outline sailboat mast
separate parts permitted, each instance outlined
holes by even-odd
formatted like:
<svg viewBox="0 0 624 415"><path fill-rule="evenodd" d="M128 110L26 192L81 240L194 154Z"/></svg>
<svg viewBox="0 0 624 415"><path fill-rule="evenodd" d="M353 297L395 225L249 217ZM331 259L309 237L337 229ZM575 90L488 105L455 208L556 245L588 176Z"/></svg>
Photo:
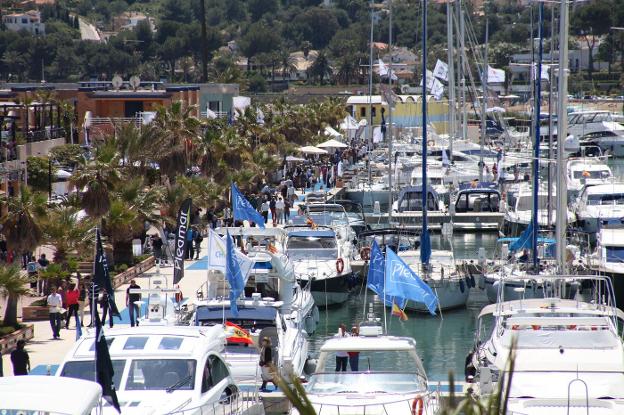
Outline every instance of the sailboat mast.
<svg viewBox="0 0 624 415"><path fill-rule="evenodd" d="M373 84L373 59L374 49L373 45L374 33L374 5L373 0L371 0L370 6L371 12L370 42L369 69L369 95L368 99L369 105L369 122L368 128L369 132L368 137L368 180L369 186L371 186L372 180L372 170L371 155L373 148L373 121L372 112L373 106L372 102Z"/></svg>
<svg viewBox="0 0 624 415"><path fill-rule="evenodd" d="M482 81L482 89L483 93L482 102L481 127L480 146L479 176L479 182L483 182L484 159L483 155L485 142L486 131L487 125L486 121L487 107L487 101L488 71L489 67L488 60L489 25L489 20L486 18L485 33L485 44L484 57Z"/></svg>
<svg viewBox="0 0 624 415"><path fill-rule="evenodd" d="M462 6L461 0L459 0L459 11L460 51L459 55L460 61L459 70L460 68L460 90L462 117L462 130L461 136L462 140L465 140L467 136L467 115L465 89L466 85L465 74L465 32L464 9Z"/></svg>
<svg viewBox="0 0 624 415"><path fill-rule="evenodd" d="M448 72L448 87L449 109L449 163L452 163L453 143L456 133L456 109L454 63L453 23L453 3L449 0L447 3L447 50Z"/></svg>
<svg viewBox="0 0 624 415"><path fill-rule="evenodd" d="M567 102L568 86L567 82L568 72L568 33L569 19L568 0L561 0L559 46L558 96L557 115L557 161L556 165L557 181L556 193L557 199L556 232L556 250L559 272L563 274L567 272L566 266L565 249L565 245L567 221L567 187L564 143L567 136L568 125L567 114Z"/></svg>
<svg viewBox="0 0 624 415"><path fill-rule="evenodd" d="M428 240L428 226L427 203L428 196L427 173L427 0L423 0L422 21L422 111L422 208L422 230L420 255L423 266L428 265L429 255L426 251L428 248L424 242Z"/></svg>
<svg viewBox="0 0 624 415"><path fill-rule="evenodd" d="M540 1L539 8L539 25L538 29L539 39L539 46L537 67L534 72L535 84L535 100L534 110L535 124L534 131L535 135L534 148L533 171L533 202L532 223L533 229L532 236L532 256L534 269L537 269L538 261L537 248L539 224L538 225L539 193L539 170L540 148L540 127L541 105L541 78L543 54L543 19L544 3ZM547 223L551 220L549 217ZM566 210L561 213L565 214Z"/></svg>
<svg viewBox="0 0 624 415"><path fill-rule="evenodd" d="M392 163L393 153L392 110L392 104L391 100L392 94L392 84L393 72L392 68L393 64L392 59L392 28L393 24L392 19L392 0L389 0L389 29L388 50L390 55L388 71L388 80L389 90L387 95L388 113L388 124L387 128L388 134L388 157L389 161L388 166L388 191L389 189L388 197L389 201L388 216L388 223L391 224L392 215L393 193L393 182L392 178L393 174Z"/></svg>

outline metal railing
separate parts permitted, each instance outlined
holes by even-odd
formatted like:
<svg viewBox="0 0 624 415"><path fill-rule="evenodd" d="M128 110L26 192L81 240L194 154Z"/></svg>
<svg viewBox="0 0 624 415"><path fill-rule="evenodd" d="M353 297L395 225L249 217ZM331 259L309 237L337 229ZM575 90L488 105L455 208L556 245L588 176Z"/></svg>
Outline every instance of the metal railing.
<svg viewBox="0 0 624 415"><path fill-rule="evenodd" d="M45 141L54 139L63 138L66 136L65 128L60 127L47 127L43 130L29 131L26 135L26 142L29 143Z"/></svg>
<svg viewBox="0 0 624 415"><path fill-rule="evenodd" d="M221 415L238 414L256 405L260 405L262 404L256 391L248 391L250 392L240 391L228 397L224 398L217 402L210 402L196 407L190 408L178 409L170 412L170 415Z"/></svg>
<svg viewBox="0 0 624 415"><path fill-rule="evenodd" d="M218 118L227 118L228 116L228 112L222 111L212 111L216 116ZM208 118L208 112L206 111L202 111L199 115L203 118Z"/></svg>
<svg viewBox="0 0 624 415"><path fill-rule="evenodd" d="M131 123L138 127L142 125L143 119L142 117L92 117L89 121L88 127L97 126L101 126L108 125L113 126L126 123Z"/></svg>

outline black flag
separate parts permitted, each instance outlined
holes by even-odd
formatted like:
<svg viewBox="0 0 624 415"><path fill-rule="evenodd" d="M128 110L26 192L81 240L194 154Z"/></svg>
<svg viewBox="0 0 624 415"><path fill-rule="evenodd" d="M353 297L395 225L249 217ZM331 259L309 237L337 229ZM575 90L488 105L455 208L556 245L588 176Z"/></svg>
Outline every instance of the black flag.
<svg viewBox="0 0 624 415"><path fill-rule="evenodd" d="M108 295L110 311L111 315L120 317L120 314L116 305L114 297L114 291L110 277L107 262L106 256L105 256L102 244L100 230L96 228L96 253L94 267L94 283L97 288L105 288Z"/></svg>
<svg viewBox="0 0 624 415"><path fill-rule="evenodd" d="M188 228L190 224L190 213L192 205L192 198L187 198L182 204L178 213L174 251L174 274L173 285L178 284L184 276L184 260L186 253L186 236Z"/></svg>
<svg viewBox="0 0 624 415"><path fill-rule="evenodd" d="M102 327L102 323L99 316L99 313L95 313L96 338L95 351L96 373L97 383L99 383L102 389L102 395L104 399L120 413L121 413L119 402L117 397L114 382L113 384L114 371L107 344Z"/></svg>

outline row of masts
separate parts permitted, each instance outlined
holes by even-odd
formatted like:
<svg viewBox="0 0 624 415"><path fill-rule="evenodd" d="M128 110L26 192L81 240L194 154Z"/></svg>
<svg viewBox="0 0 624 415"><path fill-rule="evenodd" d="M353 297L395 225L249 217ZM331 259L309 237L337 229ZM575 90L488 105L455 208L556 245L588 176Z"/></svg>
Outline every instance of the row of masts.
<svg viewBox="0 0 624 415"><path fill-rule="evenodd" d="M455 63L455 45L453 41L453 16L457 15L458 47L458 72L461 114L461 133L459 137L466 138L467 122L465 88L465 69L466 65L464 9L460 0L455 2L447 0L447 40L449 123L449 159L452 163L453 140L458 136L455 87L456 83L454 67ZM567 85L569 13L569 0L560 0L559 35L559 51L557 125L558 136L556 174L556 185L557 212L566 212L567 204L564 144L567 134ZM533 200L533 212L532 217L533 231L532 240L534 266L537 267L538 203L540 143L541 83L543 53L543 22L544 2L539 3L539 51L536 70L532 69L535 86L533 115L534 119ZM423 237L428 239L427 218L427 69L427 0L422 0L422 158L422 183ZM393 77L392 42L393 38L392 7L392 0L388 4L389 19L388 48L390 55L388 66L388 110L387 137L388 147L389 223L392 219L393 190L392 177L393 140L392 135L392 99ZM483 181L483 153L486 139L488 86L488 59L489 25L486 17L484 52L481 70L482 92L480 144L481 148L479 180ZM567 223L565 213L557 214L556 223L557 260L559 273L566 273L565 244ZM369 150L373 147L372 121L372 81L374 26L375 4L371 0L371 14L369 74ZM552 149L552 116L549 114L549 148ZM552 75L551 73L549 101L549 109L552 109ZM429 257L421 251L421 261L426 265ZM551 37L551 64L553 59L554 43ZM371 179L371 164L369 160L369 183ZM456 14L452 8L457 5Z"/></svg>

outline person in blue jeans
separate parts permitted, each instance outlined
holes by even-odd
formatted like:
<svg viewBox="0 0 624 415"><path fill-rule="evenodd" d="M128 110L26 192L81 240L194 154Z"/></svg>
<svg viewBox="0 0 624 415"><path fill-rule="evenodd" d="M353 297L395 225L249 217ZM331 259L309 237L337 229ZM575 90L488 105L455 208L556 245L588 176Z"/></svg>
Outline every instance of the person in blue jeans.
<svg viewBox="0 0 624 415"><path fill-rule="evenodd" d="M186 234L186 259L193 259L194 257L194 246L193 242L194 240L195 234L193 229L189 227Z"/></svg>
<svg viewBox="0 0 624 415"><path fill-rule="evenodd" d="M141 301L141 293L130 293L130 289L138 289L142 288L137 284L136 285L136 280L132 279L130 285L127 290L126 295L126 305L128 309L131 327L137 326L139 325L138 320L140 316L140 312L139 301Z"/></svg>

